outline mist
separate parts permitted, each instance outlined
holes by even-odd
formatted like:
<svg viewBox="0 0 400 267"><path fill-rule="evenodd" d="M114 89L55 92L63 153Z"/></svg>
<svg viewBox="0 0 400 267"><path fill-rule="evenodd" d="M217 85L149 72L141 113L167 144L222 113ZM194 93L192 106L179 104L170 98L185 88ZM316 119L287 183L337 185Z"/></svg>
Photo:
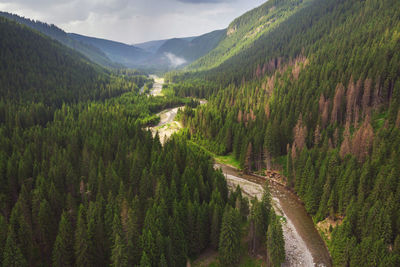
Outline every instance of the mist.
<svg viewBox="0 0 400 267"><path fill-rule="evenodd" d="M175 68L188 62L183 58L177 56L172 53L165 52L164 54L168 59L170 62L171 67L173 67Z"/></svg>

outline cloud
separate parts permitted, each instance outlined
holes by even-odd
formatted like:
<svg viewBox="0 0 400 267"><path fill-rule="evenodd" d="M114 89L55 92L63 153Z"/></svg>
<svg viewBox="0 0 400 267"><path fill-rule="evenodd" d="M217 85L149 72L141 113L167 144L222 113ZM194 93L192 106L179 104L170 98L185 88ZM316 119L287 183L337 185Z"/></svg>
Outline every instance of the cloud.
<svg viewBox="0 0 400 267"><path fill-rule="evenodd" d="M170 65L174 68L175 68L186 63L187 61L183 58L177 56L172 53L169 53L167 52L163 54L168 58L169 62L170 60Z"/></svg>
<svg viewBox="0 0 400 267"><path fill-rule="evenodd" d="M68 32L115 40L131 44L145 41L178 37L195 36L227 27L232 20L246 11L260 4L266 0L133 0L13 0L0 0L0 10L6 11L30 18L56 25Z"/></svg>

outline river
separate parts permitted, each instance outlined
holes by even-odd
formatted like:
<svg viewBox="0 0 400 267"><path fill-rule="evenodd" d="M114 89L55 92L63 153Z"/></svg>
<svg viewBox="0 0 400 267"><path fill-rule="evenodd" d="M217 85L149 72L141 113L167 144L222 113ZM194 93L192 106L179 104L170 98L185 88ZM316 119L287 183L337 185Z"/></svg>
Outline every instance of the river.
<svg viewBox="0 0 400 267"><path fill-rule="evenodd" d="M182 127L181 123L175 120L175 118L180 108L184 108L184 106L179 106L181 107L177 107L164 110L157 114L160 118L160 122L155 126L149 128L154 136L158 132L160 139L161 144L164 144L167 139L174 133L180 130ZM160 78L155 75L150 75L154 80L153 86L149 94L153 96L163 96L162 92L162 88L164 83L164 79Z"/></svg>
<svg viewBox="0 0 400 267"><path fill-rule="evenodd" d="M316 266L320 267L324 266L328 267L332 266L330 256L325 244L316 229L311 217L308 214L297 196L283 186L270 182L269 184L274 208L277 214L283 216L287 220L283 224L283 229L285 244L286 260L282 266L286 267L291 266ZM256 197L260 200L263 192L262 186L266 180L253 175L245 175L241 173L236 169L230 166L221 164L215 164L215 168L221 168L227 180L228 184L232 189L239 185L241 186L243 192L249 197ZM167 138L182 128L181 122L175 121L178 109L183 107L177 107L165 110L159 113L160 121L158 125L149 128L153 134L159 133L161 143L163 144ZM161 91L164 80L152 75L155 82L149 94L156 95L162 95ZM204 105L207 101L201 101Z"/></svg>
<svg viewBox="0 0 400 267"><path fill-rule="evenodd" d="M296 195L281 185L271 182L270 181L269 186L275 211L286 219L286 222L283 222L283 229L285 244L286 260L282 266L332 266L330 256L324 242L317 231L311 218L306 211L303 205ZM247 196L261 198L263 191L262 186L266 181L259 177L251 175L244 175L234 168L223 164L215 164L215 168L221 168L225 176L230 187L241 186L242 190Z"/></svg>

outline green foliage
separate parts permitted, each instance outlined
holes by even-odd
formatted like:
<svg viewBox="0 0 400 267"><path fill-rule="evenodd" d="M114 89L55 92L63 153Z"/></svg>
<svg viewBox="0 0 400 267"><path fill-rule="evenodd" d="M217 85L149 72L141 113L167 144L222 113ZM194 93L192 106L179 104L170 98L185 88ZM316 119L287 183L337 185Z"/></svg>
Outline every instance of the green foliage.
<svg viewBox="0 0 400 267"><path fill-rule="evenodd" d="M176 56L183 58L187 61L191 62L203 56L216 47L226 34L226 30L218 30L199 36L189 40L182 38L175 38L168 40L157 50L157 54L170 53L174 54Z"/></svg>
<svg viewBox="0 0 400 267"><path fill-rule="evenodd" d="M239 212L229 206L228 205L225 209L222 219L221 231L219 241L219 248L218 248L220 260L223 266L229 266L238 263L240 255L240 246L241 232Z"/></svg>
<svg viewBox="0 0 400 267"><path fill-rule="evenodd" d="M5 245L2 260L3 258L2 265L4 267L21 267L28 266L27 262L22 253L20 248L16 242L15 236L14 234L14 230L10 227L8 231L7 239Z"/></svg>
<svg viewBox="0 0 400 267"><path fill-rule="evenodd" d="M282 227L279 218L274 215L271 218L270 222L271 222L268 228L266 240L266 245L268 257L268 259L272 264L274 266L281 266L281 265L285 260L285 255L284 240L283 236Z"/></svg>
<svg viewBox="0 0 400 267"><path fill-rule="evenodd" d="M233 21L229 26L227 30L227 36L220 42L218 46L205 56L193 63L187 68L190 70L206 70L214 68L224 63L227 65L230 59L236 57L240 57L243 61L243 54L250 55L245 52L251 50L251 58L256 58L253 48L254 44L258 44L266 39L271 37L276 30L283 23L294 14L307 5L309 1L297 0L286 0L284 1L276 1L276 3L269 1L258 7L246 13ZM210 71L207 76L211 74Z"/></svg>
<svg viewBox="0 0 400 267"><path fill-rule="evenodd" d="M84 55L92 61L103 66L108 67L122 67L117 64L112 62L106 55L103 51L94 46L77 41L72 38L65 32L59 28L54 25L50 25L36 20L36 21L21 17L17 15L4 12L0 12L0 16L10 19L27 26L38 31L47 36L61 43L66 46L79 52Z"/></svg>
<svg viewBox="0 0 400 267"><path fill-rule="evenodd" d="M74 262L73 238L73 231L68 213L64 211L62 214L59 224L59 228L52 254L52 266L72 266Z"/></svg>
<svg viewBox="0 0 400 267"><path fill-rule="evenodd" d="M63 46L59 43L41 35L27 27L0 17L0 35L2 39L0 50L3 61L8 63L0 65L0 100L12 99L25 102L40 102L50 106L61 107L63 103L69 103L93 99L102 100L130 91L139 89L129 76L117 77L107 71L91 63L77 52Z"/></svg>
<svg viewBox="0 0 400 267"><path fill-rule="evenodd" d="M186 88L193 94L200 93L209 96L207 104L183 115L181 119L190 132L190 138L216 154L231 155L249 170L261 171L268 167L283 169L289 186L293 188L304 202L307 210L317 223L328 216L332 219L344 219L342 224L333 229L329 247L335 264L355 266L374 266L381 262L392 266L396 261L396 255L389 248L393 246L399 227L399 161L400 141L399 84L400 48L399 37L400 27L398 10L392 7L397 4L394 0L344 1L305 1L286 13L278 10L288 8L292 5L284 0L276 10L284 19L248 47L235 54L227 54L227 59L203 57L204 67L211 70L173 75L170 80L183 83L175 88ZM196 91L187 86L202 78L216 85L207 92ZM239 35L252 32L245 27L258 24L245 16L243 34L236 28ZM254 11L266 16L272 13L260 7ZM255 215L262 213L256 204L253 211ZM287 162L278 160L285 157Z"/></svg>

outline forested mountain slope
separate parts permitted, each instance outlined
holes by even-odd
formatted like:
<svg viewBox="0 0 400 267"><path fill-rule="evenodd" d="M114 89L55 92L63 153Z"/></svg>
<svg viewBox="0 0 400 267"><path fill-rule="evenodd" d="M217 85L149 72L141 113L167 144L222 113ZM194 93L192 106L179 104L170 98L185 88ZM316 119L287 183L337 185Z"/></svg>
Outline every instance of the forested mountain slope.
<svg viewBox="0 0 400 267"><path fill-rule="evenodd" d="M120 70L112 73L90 62L80 54L28 27L4 18L0 18L0 248L0 266L121 266L185 266L190 258L195 258L206 249L211 247L220 251L221 261L226 265L238 263L241 255L242 227L249 217L260 235L253 234L254 244L264 243L268 232L275 242L267 246L275 253L274 262L282 262L284 258L284 246L280 221L271 208L269 191L265 191L262 202L254 201L252 206L258 209L250 215L249 202L238 188L229 195L226 181L222 172L214 170L212 159L196 146L188 144L185 138L176 136L162 146L158 137L143 129L161 109L195 101L174 97L155 97L141 94L139 88L150 80L136 71Z"/></svg>
<svg viewBox="0 0 400 267"><path fill-rule="evenodd" d="M335 222L327 241L335 266L398 266L400 262L400 121L400 11L397 0L331 0L321 1L316 0L310 2L249 47L210 71L187 74L178 74L170 79L185 81L171 86L178 95L190 95L209 96L209 104L196 110L187 109L182 120L190 131L192 140L219 154L230 154L238 160L245 171L256 171L280 166L287 177L287 182L305 202L305 206L316 222ZM197 86L197 77L208 79L208 86ZM289 5L294 1L273 1L278 5ZM195 63L206 61L207 56Z"/></svg>
<svg viewBox="0 0 400 267"><path fill-rule="evenodd" d="M243 59L242 55L248 51L249 61L256 59L255 52L262 47L256 47L258 43L265 43L265 40L274 39L273 32L280 32L282 25L293 16L312 4L313 0L271 0L260 6L246 13L232 22L228 27L225 38L221 41L217 47L204 57L191 64L187 69L190 70L208 70L214 68L231 61L231 58L239 57Z"/></svg>
<svg viewBox="0 0 400 267"><path fill-rule="evenodd" d="M113 62L117 62L122 65L126 67L132 68L148 64L145 61L149 60L152 54L138 47L114 41L98 38L90 37L72 33L68 33L69 37L80 42L97 48L104 52Z"/></svg>
<svg viewBox="0 0 400 267"><path fill-rule="evenodd" d="M120 65L111 61L102 50L99 49L94 46L77 41L72 38L65 32L59 28L54 25L50 25L39 21L35 21L12 14L5 12L0 12L0 16L16 21L40 32L81 53L97 64L107 67L120 67Z"/></svg>
<svg viewBox="0 0 400 267"><path fill-rule="evenodd" d="M80 54L41 34L23 25L4 18L0 18L0 33L1 39L0 48L0 52L2 64L0 66L0 99L12 99L25 102L42 102L48 105L59 106L64 102L75 102L92 99L104 99L104 98L118 95L131 89L132 88L117 87L111 88L107 86L111 80L111 75L99 66L92 63Z"/></svg>
<svg viewBox="0 0 400 267"><path fill-rule="evenodd" d="M176 38L173 38L171 39L157 40L140 43L136 43L134 44L135 46L143 49L151 53L156 53L159 48L166 42ZM189 42L195 38L197 37L185 37L183 38L178 38L176 39L181 39L185 41Z"/></svg>
<svg viewBox="0 0 400 267"><path fill-rule="evenodd" d="M167 39L165 40L157 40L140 43L135 43L134 45L137 47L141 48L146 51L152 53L156 53L159 48L167 41Z"/></svg>
<svg viewBox="0 0 400 267"><path fill-rule="evenodd" d="M200 36L183 38L175 38L164 40L147 42L139 45L130 45L119 42L72 33L67 33L54 25L32 20L5 12L0 12L0 16L16 21L40 32L81 53L92 61L104 67L117 68L140 68L154 70L166 70L184 66L206 54L218 45L225 35L225 30L217 30ZM178 57L183 64L176 65L174 61L174 57ZM165 56L169 53L173 58Z"/></svg>
<svg viewBox="0 0 400 267"><path fill-rule="evenodd" d="M167 40L157 51L157 54L161 55L165 53L171 53L179 57L183 58L189 63L203 56L216 47L221 41L226 34L226 30L218 30L200 36L189 39L187 38L176 38Z"/></svg>

